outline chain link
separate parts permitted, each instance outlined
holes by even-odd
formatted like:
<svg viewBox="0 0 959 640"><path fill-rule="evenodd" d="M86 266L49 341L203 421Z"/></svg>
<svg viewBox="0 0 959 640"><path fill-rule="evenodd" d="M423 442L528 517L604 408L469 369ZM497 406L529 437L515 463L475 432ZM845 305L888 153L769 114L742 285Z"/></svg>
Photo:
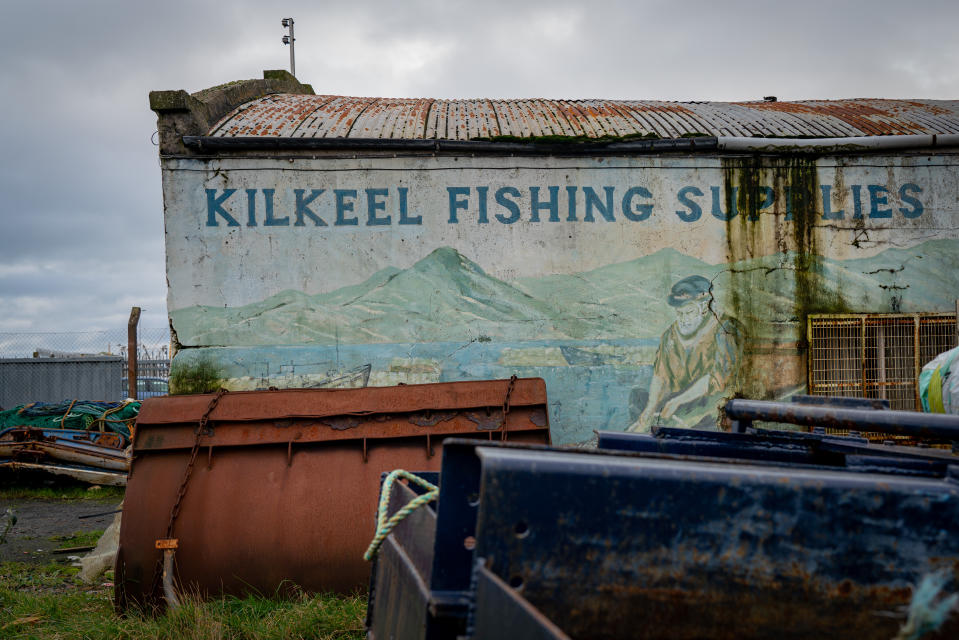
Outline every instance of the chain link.
<svg viewBox="0 0 959 640"><path fill-rule="evenodd" d="M199 450L201 438L205 434L210 415L227 390L220 388L211 400L204 414L199 420L194 441L189 460L177 492L176 499L171 511L165 538L172 538L176 520L179 514L182 501L185 496Z"/></svg>
<svg viewBox="0 0 959 640"><path fill-rule="evenodd" d="M501 440L505 441L507 436L508 428L508 416L510 408L510 398L517 380L517 376L515 374L510 377L505 397L503 403L503 422L501 434Z"/></svg>
<svg viewBox="0 0 959 640"><path fill-rule="evenodd" d="M216 393L198 422L194 441L187 466L178 488L174 504L171 510L165 536L168 539L173 537L175 524L180 511L182 500L186 494L200 446L202 436L206 434L210 416L222 397L227 393L226 389L221 388ZM155 593L159 586L161 571L161 564L159 560L154 575L153 587L150 593Z"/></svg>

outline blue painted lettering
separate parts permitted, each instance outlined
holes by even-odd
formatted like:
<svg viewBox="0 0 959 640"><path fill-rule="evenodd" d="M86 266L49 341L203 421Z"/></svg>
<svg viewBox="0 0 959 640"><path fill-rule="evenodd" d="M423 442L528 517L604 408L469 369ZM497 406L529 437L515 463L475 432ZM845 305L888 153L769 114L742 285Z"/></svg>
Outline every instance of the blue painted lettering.
<svg viewBox="0 0 959 640"><path fill-rule="evenodd" d="M724 213L721 207L721 187L717 186L711 186L712 198L712 208L711 212L713 216L720 220L727 221L733 219L738 213L737 203L738 195L738 187L731 187L731 211Z"/></svg>
<svg viewBox="0 0 959 640"><path fill-rule="evenodd" d="M399 225L422 225L422 215L409 215L408 210L408 188L404 187L398 188L399 200L399 212L400 216L399 221Z"/></svg>
<svg viewBox="0 0 959 640"><path fill-rule="evenodd" d="M294 189L295 201L295 219L294 226L305 226L304 216L310 218L313 222L315 226L328 226L326 222L318 216L308 207L314 200L326 190L322 189L312 189L309 196L304 197L305 189Z"/></svg>
<svg viewBox="0 0 959 640"><path fill-rule="evenodd" d="M634 186L624 194L622 202L622 213L629 221L642 221L647 219L651 216L653 209L653 203L638 204L634 212L632 206L632 199L637 196L644 198L653 198L651 193L647 188Z"/></svg>
<svg viewBox="0 0 959 640"><path fill-rule="evenodd" d="M677 193L677 197L681 205L687 207L689 211L676 210L675 213L683 222L693 222L700 219L702 212L702 207L689 196L704 196L703 192L697 187L693 186L687 186L680 189Z"/></svg>
<svg viewBox="0 0 959 640"><path fill-rule="evenodd" d="M831 185L821 185L820 187L822 195L822 218L825 220L840 220L844 218L844 210L833 211L832 206Z"/></svg>
<svg viewBox="0 0 959 640"><path fill-rule="evenodd" d="M522 197L520 191L513 187L505 187L498 189L495 193L495 201L504 208L510 211L512 215L506 216L499 213L495 214L495 218L503 224L512 224L520 219L520 209L517 203L507 198L507 194L516 198Z"/></svg>
<svg viewBox="0 0 959 640"><path fill-rule="evenodd" d="M906 183L901 186L899 192L901 201L905 204L911 205L911 209L899 208L905 218L912 219L921 216L924 210L923 205L918 198L908 194L907 192L913 192L917 194L921 193L922 189L917 185L913 183Z"/></svg>
<svg viewBox="0 0 959 640"><path fill-rule="evenodd" d="M862 185L854 184L856 185L851 185L851 189L853 198L854 213L852 218L859 219L863 218L863 211L861 195Z"/></svg>
<svg viewBox="0 0 959 640"><path fill-rule="evenodd" d="M880 206L888 205L888 200L885 194L889 193L887 188L881 185L867 185L870 197L870 209L869 218L892 218L892 208L880 209Z"/></svg>
<svg viewBox="0 0 959 640"><path fill-rule="evenodd" d="M460 199L459 196L469 196L470 191L470 187L447 187L449 202L449 224L458 224L458 219L457 214L458 210L468 210L468 199Z"/></svg>
<svg viewBox="0 0 959 640"><path fill-rule="evenodd" d="M479 208L478 223L481 224L485 224L489 223L487 210L488 186L482 186L476 188L478 195L478 204Z"/></svg>
<svg viewBox="0 0 959 640"><path fill-rule="evenodd" d="M248 219L247 226L249 227L257 227L256 218L256 199L257 189L246 189L245 192L247 196Z"/></svg>
<svg viewBox="0 0 959 640"><path fill-rule="evenodd" d="M589 222L594 222L593 212L594 208L606 221L615 221L613 205L614 187L603 187L606 198L605 203L601 200L592 187L582 187L585 199L585 206L584 221Z"/></svg>
<svg viewBox="0 0 959 640"><path fill-rule="evenodd" d="M530 187L531 205L531 222L540 222L539 211L544 210L549 212L549 221L554 222L559 222L559 205L558 196L559 186L549 186L548 189L550 196L548 201L543 203L539 202L539 187Z"/></svg>
<svg viewBox="0 0 959 640"><path fill-rule="evenodd" d="M213 227L219 226L216 216L218 214L223 217L229 227L240 226L236 219L231 216L223 207L223 204L235 193L236 189L225 189L221 196L217 198L215 189L206 189L208 215L207 218L206 226Z"/></svg>
<svg viewBox="0 0 959 640"><path fill-rule="evenodd" d="M392 221L391 215L379 216L376 212L385 211L386 207L385 199L389 194L388 189L382 188L369 188L365 190L367 198L367 207L368 211L367 226L389 226ZM378 200L378 198L384 198L384 200Z"/></svg>
<svg viewBox="0 0 959 640"><path fill-rule="evenodd" d="M278 218L274 218L274 189L262 189L265 201L265 213L264 226L289 226L290 222L289 216Z"/></svg>
<svg viewBox="0 0 959 640"><path fill-rule="evenodd" d="M577 221L577 215L576 192L579 187L571 186L567 186L566 189L568 197L568 212L567 221L572 222Z"/></svg>
<svg viewBox="0 0 959 640"><path fill-rule="evenodd" d="M357 191L348 189L334 189L336 218L334 224L336 226L341 226L348 225L353 226L358 225L358 218L354 217L346 217L346 212L350 212L354 210L354 203L346 200L357 198Z"/></svg>
<svg viewBox="0 0 959 640"><path fill-rule="evenodd" d="M750 212L749 217L750 221L758 221L760 211L769 207L773 204L775 198L773 188L766 186L757 186L755 189L754 198L757 202L754 210Z"/></svg>

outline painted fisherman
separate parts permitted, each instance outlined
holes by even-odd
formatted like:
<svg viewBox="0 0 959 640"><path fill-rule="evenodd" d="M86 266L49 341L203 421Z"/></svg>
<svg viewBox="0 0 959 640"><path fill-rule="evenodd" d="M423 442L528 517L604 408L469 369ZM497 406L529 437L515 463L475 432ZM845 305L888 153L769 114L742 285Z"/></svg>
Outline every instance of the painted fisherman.
<svg viewBox="0 0 959 640"><path fill-rule="evenodd" d="M727 390L731 392L738 376L743 348L742 326L734 318L718 314L712 307L711 281L701 276L689 276L675 283L668 298L668 304L676 309L677 319L662 335L655 359L647 404L637 420L629 427L629 431L648 432L654 423L672 426L706 428L715 427L716 403Z"/></svg>

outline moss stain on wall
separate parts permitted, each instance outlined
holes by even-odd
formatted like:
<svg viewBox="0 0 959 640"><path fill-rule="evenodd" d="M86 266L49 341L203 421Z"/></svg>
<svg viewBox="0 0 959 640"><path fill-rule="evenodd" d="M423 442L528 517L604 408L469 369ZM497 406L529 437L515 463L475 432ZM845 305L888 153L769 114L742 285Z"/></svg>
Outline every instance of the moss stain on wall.
<svg viewBox="0 0 959 640"><path fill-rule="evenodd" d="M189 360L184 359L185 351L181 351L178 357L173 359L169 381L170 395L179 395L215 392L219 389L224 376L221 370L209 356L203 356Z"/></svg>
<svg viewBox="0 0 959 640"><path fill-rule="evenodd" d="M742 393L750 398L767 396L767 381L760 379L755 360L755 347L761 336L778 333L775 328L790 324L794 333L781 343L793 339L803 354L806 350L806 325L809 314L849 312L837 283L829 282L819 245L818 230L822 228L821 192L815 155L799 154L772 157L758 155L722 158L723 195L726 217L727 258L730 265L727 298L731 312L744 327L746 349L742 365ZM792 317L772 317L773 311L761 294L764 290L773 295L792 297ZM767 256L780 255L780 264L771 264Z"/></svg>

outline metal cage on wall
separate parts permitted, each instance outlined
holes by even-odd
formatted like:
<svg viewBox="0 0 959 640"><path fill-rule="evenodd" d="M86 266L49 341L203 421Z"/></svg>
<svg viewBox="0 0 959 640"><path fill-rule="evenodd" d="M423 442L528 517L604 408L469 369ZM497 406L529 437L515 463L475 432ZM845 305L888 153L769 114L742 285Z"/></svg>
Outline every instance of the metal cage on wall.
<svg viewBox="0 0 959 640"><path fill-rule="evenodd" d="M808 388L811 395L859 397L888 400L891 409L920 410L918 379L921 368L938 354L957 346L956 313L915 313L911 314L826 314L809 316L807 330L809 346L808 369Z"/></svg>

